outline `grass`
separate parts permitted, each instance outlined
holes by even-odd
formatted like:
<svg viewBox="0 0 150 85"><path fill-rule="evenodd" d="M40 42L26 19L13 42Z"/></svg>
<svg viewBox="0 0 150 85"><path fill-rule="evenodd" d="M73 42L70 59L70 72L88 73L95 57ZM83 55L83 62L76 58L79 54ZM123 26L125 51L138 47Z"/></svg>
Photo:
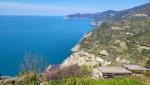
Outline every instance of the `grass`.
<svg viewBox="0 0 150 85"><path fill-rule="evenodd" d="M124 77L126 78L122 77L116 77L118 78L111 79L107 79L95 80L91 81L94 83L91 85L143 85L141 82L132 77Z"/></svg>
<svg viewBox="0 0 150 85"><path fill-rule="evenodd" d="M89 79L88 77L76 78L71 77L63 80L57 81L48 81L46 85L145 85L143 84L138 80L137 81L136 77L131 76L133 77L118 77L111 79L101 79L97 80Z"/></svg>
<svg viewBox="0 0 150 85"><path fill-rule="evenodd" d="M150 85L150 78L149 73L147 76L147 72L145 75L136 75L138 76L138 80L139 80L145 84L143 85Z"/></svg>

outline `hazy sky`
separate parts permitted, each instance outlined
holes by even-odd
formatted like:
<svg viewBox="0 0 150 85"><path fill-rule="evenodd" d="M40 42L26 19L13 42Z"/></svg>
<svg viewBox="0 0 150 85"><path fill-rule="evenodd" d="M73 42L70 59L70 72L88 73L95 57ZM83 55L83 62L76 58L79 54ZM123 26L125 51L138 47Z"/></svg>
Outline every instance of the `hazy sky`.
<svg viewBox="0 0 150 85"><path fill-rule="evenodd" d="M130 8L136 6L144 4L150 2L150 0L0 0L0 15L63 15L75 13L86 13L101 12L107 10L122 10Z"/></svg>

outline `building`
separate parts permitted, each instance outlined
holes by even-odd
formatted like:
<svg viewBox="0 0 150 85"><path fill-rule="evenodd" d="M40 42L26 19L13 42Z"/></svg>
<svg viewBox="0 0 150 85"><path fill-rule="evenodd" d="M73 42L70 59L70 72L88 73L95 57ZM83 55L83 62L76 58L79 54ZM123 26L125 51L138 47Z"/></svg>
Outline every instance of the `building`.
<svg viewBox="0 0 150 85"><path fill-rule="evenodd" d="M93 76L96 78L102 78L100 77L107 78L114 78L112 77L120 75L123 76L127 76L132 74L132 72L127 70L127 69L120 67L99 67L95 69L94 68L94 72Z"/></svg>
<svg viewBox="0 0 150 85"><path fill-rule="evenodd" d="M142 74L147 71L150 71L150 70L145 68L138 65L122 65L122 67L130 71L135 74Z"/></svg>
<svg viewBox="0 0 150 85"><path fill-rule="evenodd" d="M150 69L147 69L141 66L137 65L127 65L123 64L121 68L121 66L119 67L114 67L116 66L112 67L107 66L103 67L98 67L94 69L93 68L92 77L95 78L113 78L115 76L119 76L117 75L122 76L128 76L132 74L142 74L147 71L150 71Z"/></svg>

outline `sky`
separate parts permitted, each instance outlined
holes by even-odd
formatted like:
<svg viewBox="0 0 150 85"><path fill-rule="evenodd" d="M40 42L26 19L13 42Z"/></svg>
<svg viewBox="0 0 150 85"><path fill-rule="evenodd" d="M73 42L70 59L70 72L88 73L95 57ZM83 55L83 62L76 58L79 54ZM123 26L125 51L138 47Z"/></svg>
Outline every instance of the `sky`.
<svg viewBox="0 0 150 85"><path fill-rule="evenodd" d="M78 13L93 13L100 12L108 10L114 10L118 11L127 9L150 2L150 0L0 0L0 15L49 15L64 15Z"/></svg>

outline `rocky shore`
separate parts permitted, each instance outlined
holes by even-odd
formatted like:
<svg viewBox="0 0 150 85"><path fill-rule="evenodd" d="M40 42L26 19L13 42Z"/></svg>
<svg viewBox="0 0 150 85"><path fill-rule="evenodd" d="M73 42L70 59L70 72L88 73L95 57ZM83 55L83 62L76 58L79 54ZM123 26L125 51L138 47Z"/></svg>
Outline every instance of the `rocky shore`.
<svg viewBox="0 0 150 85"><path fill-rule="evenodd" d="M88 32L90 33L85 33L85 34L75 46L75 47L70 50L73 52L67 59L65 59L61 66L67 66L76 64L80 66L85 65L92 67L97 66L106 66L112 63L110 62L112 61L108 61L104 59L103 59L100 57L95 55L82 50L80 50L80 43L83 39L88 37L92 35L92 32ZM101 50L100 54L106 56L109 54L105 51L106 52L102 51Z"/></svg>

